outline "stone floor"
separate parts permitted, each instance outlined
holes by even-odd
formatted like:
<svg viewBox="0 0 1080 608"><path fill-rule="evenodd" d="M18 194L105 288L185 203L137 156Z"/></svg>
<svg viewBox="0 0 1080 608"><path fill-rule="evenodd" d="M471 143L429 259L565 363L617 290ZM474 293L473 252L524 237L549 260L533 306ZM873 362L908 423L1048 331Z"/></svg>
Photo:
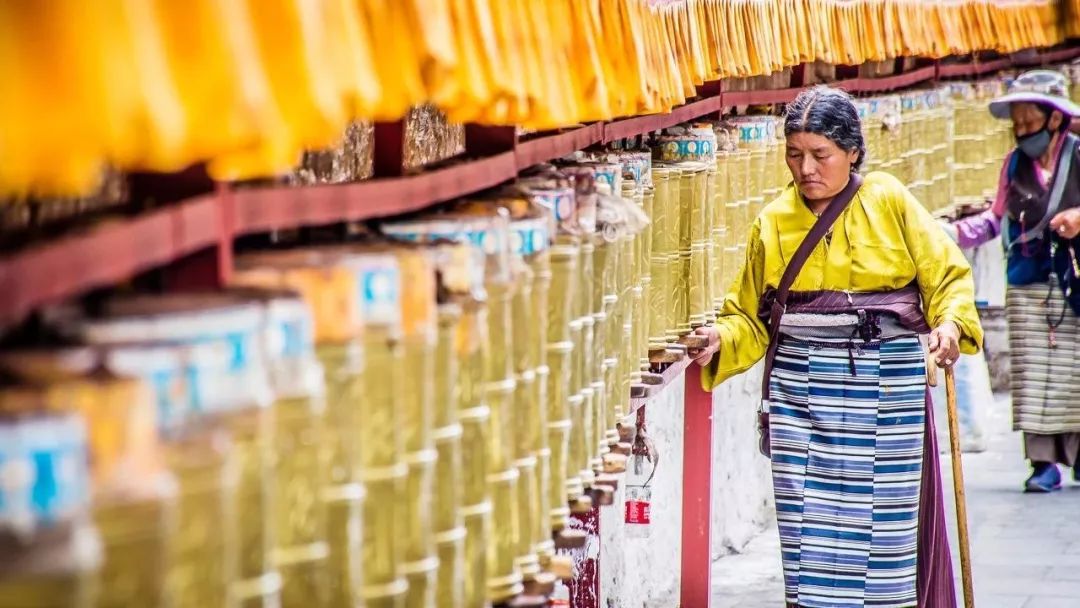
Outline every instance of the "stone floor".
<svg viewBox="0 0 1080 608"><path fill-rule="evenodd" d="M1080 483L1071 481L1071 471L1062 470L1067 483L1062 491L1049 495L1027 495L1018 491L1028 471L1021 452L1020 435L1010 431L1008 400L997 399L984 419L989 440L986 452L964 455L964 468L971 535L974 586L977 608L1080 608ZM783 594L777 534L773 526L753 540L742 554L721 558L713 565L713 608L783 608ZM947 456L943 457L945 491L950 499L948 517L953 521L951 466ZM952 535L958 587L960 581L955 531Z"/></svg>

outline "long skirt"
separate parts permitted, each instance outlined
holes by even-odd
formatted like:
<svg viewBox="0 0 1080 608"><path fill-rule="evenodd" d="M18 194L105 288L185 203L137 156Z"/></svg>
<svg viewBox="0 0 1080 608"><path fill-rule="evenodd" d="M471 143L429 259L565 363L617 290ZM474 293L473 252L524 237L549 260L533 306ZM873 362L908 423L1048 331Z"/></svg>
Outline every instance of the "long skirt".
<svg viewBox="0 0 1080 608"><path fill-rule="evenodd" d="M1080 367L1076 364L1080 356L1080 319L1067 308L1061 290L1055 285L1043 284L1008 288L1006 298L1011 370L1010 381L1014 429L1037 435L1051 435L1080 431L1080 401L1076 397L1080 390ZM1050 321L1058 326L1053 330L1054 346L1051 345Z"/></svg>
<svg viewBox="0 0 1080 608"><path fill-rule="evenodd" d="M925 379L925 360L920 340L912 337L864 347L853 353L844 345L782 338L770 381L770 416L773 481L782 550L786 603L804 608L862 607L899 608L955 608L955 599L932 414Z"/></svg>

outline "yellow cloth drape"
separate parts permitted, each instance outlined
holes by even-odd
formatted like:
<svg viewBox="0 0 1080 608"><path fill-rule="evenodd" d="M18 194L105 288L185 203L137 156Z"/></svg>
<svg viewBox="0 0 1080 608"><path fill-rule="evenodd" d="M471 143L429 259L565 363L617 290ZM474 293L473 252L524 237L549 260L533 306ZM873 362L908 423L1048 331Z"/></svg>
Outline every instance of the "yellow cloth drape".
<svg viewBox="0 0 1080 608"><path fill-rule="evenodd" d="M792 286L793 291L830 290L856 292L872 292L900 289L916 281L922 294L926 319L933 328L946 321L954 321L962 334L961 351L974 354L982 343L982 330L974 303L974 286L971 268L959 248L951 241L923 205L894 177L885 172L868 173L858 194L835 224L831 243L819 242ZM817 219L791 186L781 196L767 206L751 226L745 263L726 297L716 324L720 334L720 351L703 371L702 384L707 391L734 375L749 369L764 356L768 340L765 326L756 315L761 294L767 287L778 285L786 264Z"/></svg>
<svg viewBox="0 0 1080 608"><path fill-rule="evenodd" d="M124 0L55 0L48 2L1 2L0 12L0 194L76 195L91 190L103 164L130 170L174 171L207 160L215 178L240 179L284 173L293 167L303 150L332 145L352 120L398 120L414 105L431 102L454 120L545 129L633 114L664 112L694 95L698 84L720 78L765 75L806 60L853 64L905 55L941 56L987 48L1005 52L1057 43L1078 28L1074 0L656 0Z"/></svg>

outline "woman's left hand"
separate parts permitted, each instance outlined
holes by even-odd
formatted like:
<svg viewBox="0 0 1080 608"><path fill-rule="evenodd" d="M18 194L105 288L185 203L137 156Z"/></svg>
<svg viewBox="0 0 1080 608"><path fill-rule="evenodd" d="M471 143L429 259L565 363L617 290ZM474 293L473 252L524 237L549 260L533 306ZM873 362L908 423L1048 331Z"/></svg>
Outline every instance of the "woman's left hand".
<svg viewBox="0 0 1080 608"><path fill-rule="evenodd" d="M953 321L946 321L933 330L929 337L929 349L937 364L942 367L950 367L955 364L959 357L960 330Z"/></svg>
<svg viewBox="0 0 1080 608"><path fill-rule="evenodd" d="M1072 239L1080 234L1080 209L1069 209L1058 213L1051 219L1050 226L1051 230L1062 238L1067 239Z"/></svg>

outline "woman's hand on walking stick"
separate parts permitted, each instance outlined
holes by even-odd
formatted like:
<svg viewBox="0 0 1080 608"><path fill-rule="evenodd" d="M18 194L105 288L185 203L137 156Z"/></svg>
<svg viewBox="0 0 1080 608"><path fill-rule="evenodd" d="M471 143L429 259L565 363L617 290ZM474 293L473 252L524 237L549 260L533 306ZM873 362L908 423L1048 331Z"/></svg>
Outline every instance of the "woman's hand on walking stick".
<svg viewBox="0 0 1080 608"><path fill-rule="evenodd" d="M938 366L947 368L951 367L957 362L960 353L959 349L960 331L954 322L946 321L933 330L930 335L928 344L931 355Z"/></svg>

